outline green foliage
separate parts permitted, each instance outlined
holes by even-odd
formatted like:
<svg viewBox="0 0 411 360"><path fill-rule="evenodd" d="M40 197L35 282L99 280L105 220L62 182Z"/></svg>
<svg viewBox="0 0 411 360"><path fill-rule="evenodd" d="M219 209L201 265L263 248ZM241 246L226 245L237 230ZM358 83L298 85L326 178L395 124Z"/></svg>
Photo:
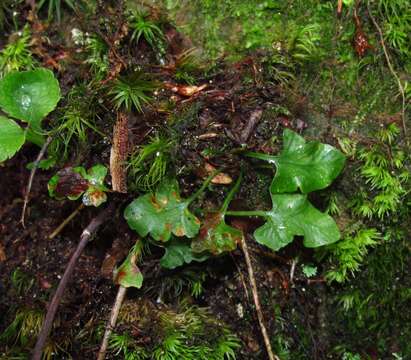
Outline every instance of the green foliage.
<svg viewBox="0 0 411 360"><path fill-rule="evenodd" d="M54 110L60 98L60 91L59 84L50 70L40 68L35 70L23 72L13 72L9 73L0 80L0 108L11 116L17 119L29 123L24 132L15 121L4 117L0 117L0 126L1 130L0 139L0 147L2 150L0 157L1 162L13 156L21 147L24 143L26 139L40 145L42 142L42 137L38 134L41 130L41 122L47 114Z"/></svg>
<svg viewBox="0 0 411 360"><path fill-rule="evenodd" d="M37 5L37 9L40 11L43 7L46 3L47 4L48 14L48 19L50 20L54 17L56 17L58 22L62 21L61 20L61 2L62 0L39 0ZM63 0L66 5L72 10L74 11L75 10L75 6L73 0Z"/></svg>
<svg viewBox="0 0 411 360"><path fill-rule="evenodd" d="M25 133L23 129L14 121L10 119L0 116L0 162L2 162L13 156L23 145L25 141Z"/></svg>
<svg viewBox="0 0 411 360"><path fill-rule="evenodd" d="M151 99L150 93L155 89L155 85L152 81L144 80L142 74L136 73L125 77L121 77L115 80L110 89L109 94L116 109L124 108L125 110L130 111L134 108L139 112L143 112L143 105L149 103Z"/></svg>
<svg viewBox="0 0 411 360"><path fill-rule="evenodd" d="M263 160L276 165L276 172L270 188L272 193L290 193L300 190L304 193L308 193L328 187L341 171L344 167L345 159L344 155L332 146L315 141L307 143L302 137L289 129L285 129L283 136L284 140L284 148L280 155L276 156L258 153L246 152L245 155L251 157Z"/></svg>
<svg viewBox="0 0 411 360"><path fill-rule="evenodd" d="M115 282L119 285L127 288L130 287L141 288L143 281L143 276L140 271L136 264L140 257L143 249L143 242L138 240L129 253L126 259L121 266L117 269L115 278Z"/></svg>
<svg viewBox="0 0 411 360"><path fill-rule="evenodd" d="M163 48L162 42L164 41L164 35L159 25L149 18L148 14L140 11L131 11L128 19L128 23L130 28L132 32L131 37L131 41L139 42L142 37L153 49L158 50L159 48Z"/></svg>
<svg viewBox="0 0 411 360"><path fill-rule="evenodd" d="M87 86L83 85L79 85L72 88L67 95L67 103L61 116L57 117L53 123L51 133L53 140L49 147L49 156L56 161L65 161L74 145L81 148L85 146L89 140L90 133L95 133L104 138L105 134L100 131L96 124L96 104L98 100L94 91Z"/></svg>
<svg viewBox="0 0 411 360"><path fill-rule="evenodd" d="M302 271L304 275L308 278L315 276L317 273L317 268L318 267L306 264L305 264L303 265L302 266Z"/></svg>
<svg viewBox="0 0 411 360"><path fill-rule="evenodd" d="M40 330L44 319L44 314L38 310L32 309L21 309L16 312L14 320L12 322L4 331L0 336L0 341L9 343L16 342L23 346L25 346L28 342L34 340Z"/></svg>
<svg viewBox="0 0 411 360"><path fill-rule="evenodd" d="M353 210L355 214L371 219L374 218L382 219L397 212L407 192L407 186L409 182L409 172L406 167L408 158L405 152L395 145L394 142L399 132L398 127L393 123L382 129L381 129L378 135L378 142L369 148L364 148L359 151L359 158L362 162L360 169L362 175L369 188L363 189L353 201Z"/></svg>
<svg viewBox="0 0 411 360"><path fill-rule="evenodd" d="M125 209L124 216L130 227L143 237L150 235L155 241L168 242L173 234L179 237L195 238L191 241L191 248L185 240L179 244L176 238L169 248L166 243L166 252L160 263L168 268L172 268L194 261L204 261L209 254L218 255L235 250L243 235L241 231L225 224L225 215L242 216L260 216L266 218L266 223L255 231L254 236L256 241L276 251L293 241L294 236L304 236L304 245L308 247L317 247L336 242L340 237L338 227L330 216L317 210L309 201L306 194L280 194L275 191L295 191L299 188L308 191L327 187L339 173L344 165L345 157L333 147L316 142L306 144L303 138L286 129L285 150L278 157L256 153L245 153L249 156L275 162L278 168L271 187L272 209L268 211L227 211L230 202L240 186L241 175L227 196L220 211L209 214L202 222L189 212L189 204L203 192L208 183L214 177L213 173L199 190L187 200L182 200L179 195L178 182L167 180L162 183L154 194L148 193L136 199ZM311 173L312 169L316 170L315 176Z"/></svg>
<svg viewBox="0 0 411 360"><path fill-rule="evenodd" d="M48 187L49 195L60 200L66 198L72 200L76 200L82 196L82 201L84 205L98 207L107 200L106 192L110 190L104 185L104 180L107 174L107 168L100 164L91 167L87 172L83 167L74 167L76 168L67 167L61 170L49 180Z"/></svg>
<svg viewBox="0 0 411 360"><path fill-rule="evenodd" d="M165 178L166 173L170 159L170 152L174 144L174 142L163 136L155 136L146 144L137 149L130 157L128 161L128 173L131 180L131 188L134 190L151 190Z"/></svg>
<svg viewBox="0 0 411 360"><path fill-rule="evenodd" d="M193 261L200 262L207 260L211 256L206 253L198 253L192 249L190 242L187 242L183 240L172 238L165 246L165 253L160 260L160 264L163 268L172 269L193 262Z"/></svg>
<svg viewBox="0 0 411 360"><path fill-rule="evenodd" d="M191 238L196 235L200 226L200 221L189 211L188 207L193 200L193 198L183 200L180 196L178 184L176 181L166 180L158 188L155 194L147 194L139 197L126 207L124 214L129 226L141 236L144 237L149 234L157 241L166 242L170 240L172 234L180 237L185 236Z"/></svg>
<svg viewBox="0 0 411 360"><path fill-rule="evenodd" d="M304 236L304 245L307 247L318 247L336 242L341 237L337 226L334 221L329 215L322 213L314 207L309 202L306 195L294 194L290 195L286 194L272 194L273 207L271 211L263 212L257 214L266 218L267 222L253 233L256 241L276 251L292 242L296 235Z"/></svg>
<svg viewBox="0 0 411 360"><path fill-rule="evenodd" d="M1 50L0 55L0 78L9 73L15 71L30 70L34 67L34 63L30 49L30 43L31 37L30 30L28 25L26 25L21 32L17 33L14 37L14 41L13 41L8 44Z"/></svg>
<svg viewBox="0 0 411 360"><path fill-rule="evenodd" d="M85 62L90 65L92 73L99 79L103 79L107 74L109 70L109 60L108 56L109 50L108 46L105 41L95 34L89 36L84 40L85 48L87 55ZM84 42L82 38L80 42Z"/></svg>
<svg viewBox="0 0 411 360"><path fill-rule="evenodd" d="M127 333L120 334L115 333L111 336L110 343L110 347L116 356L122 353L125 359L166 360L178 360L182 359L187 360L236 360L236 352L240 346L240 341L232 332L221 323L214 319L205 308L183 305L182 309L178 312L166 309L157 313L154 319L148 320L152 322L149 324L144 324L144 319L138 322L139 326L148 326L155 335L151 337L152 341L143 348Z"/></svg>
<svg viewBox="0 0 411 360"><path fill-rule="evenodd" d="M325 278L329 281L335 281L341 283L347 281L350 276L354 276L359 269L370 249L378 245L382 235L374 228L370 228L368 229L361 229L351 234L347 234L340 242L327 246L326 251L328 251L332 259L333 267L327 271Z"/></svg>

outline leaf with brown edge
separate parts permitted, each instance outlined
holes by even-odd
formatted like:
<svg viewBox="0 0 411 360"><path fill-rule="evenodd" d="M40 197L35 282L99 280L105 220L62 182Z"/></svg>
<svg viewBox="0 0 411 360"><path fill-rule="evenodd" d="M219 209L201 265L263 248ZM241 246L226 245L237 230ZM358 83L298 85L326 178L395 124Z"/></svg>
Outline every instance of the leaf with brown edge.
<svg viewBox="0 0 411 360"><path fill-rule="evenodd" d="M207 215L200 229L198 236L192 241L191 247L194 253L200 253L207 251L215 255L220 255L221 253L228 252L235 250L238 244L241 240L244 234L239 230L226 224L224 214L220 212L217 213L212 213Z"/></svg>
<svg viewBox="0 0 411 360"><path fill-rule="evenodd" d="M139 244L137 243L130 252L126 259L123 263L117 270L115 278L115 283L126 288L130 287L141 288L143 281L143 276L136 264L141 248L137 246Z"/></svg>
<svg viewBox="0 0 411 360"><path fill-rule="evenodd" d="M200 221L190 212L188 208L190 201L181 199L178 184L176 180L165 180L158 188L154 194L150 193L141 196L136 199L126 207L124 214L130 228L134 230L142 237L146 237L149 233L154 240L164 242L169 241L172 234L179 237L185 236L192 239L197 234L200 227Z"/></svg>
<svg viewBox="0 0 411 360"><path fill-rule="evenodd" d="M58 199L63 199L61 198L67 197L72 200L76 200L88 189L89 185L88 181L74 168L68 167L57 172L50 180L48 184L49 195Z"/></svg>

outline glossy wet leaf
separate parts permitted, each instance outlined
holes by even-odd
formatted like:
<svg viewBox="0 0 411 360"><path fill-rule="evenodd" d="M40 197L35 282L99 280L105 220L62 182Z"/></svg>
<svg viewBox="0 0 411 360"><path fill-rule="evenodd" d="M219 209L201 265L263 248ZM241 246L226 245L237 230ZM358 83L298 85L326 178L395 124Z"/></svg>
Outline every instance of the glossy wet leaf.
<svg viewBox="0 0 411 360"><path fill-rule="evenodd" d="M301 190L302 193L307 193L325 188L330 185L343 169L345 161L345 156L338 150L330 145L321 143L317 141L306 142L303 138L293 131L286 129L283 136L284 140L283 150L279 156L274 156L258 153L246 153L247 156L261 159L276 165L276 172L270 188L271 193L289 193Z"/></svg>
<svg viewBox="0 0 411 360"><path fill-rule="evenodd" d="M54 197L58 199L62 199L66 197L72 200L76 200L88 189L89 185L88 181L81 175L78 168L67 167L59 171L49 180L48 185L49 196Z"/></svg>
<svg viewBox="0 0 411 360"><path fill-rule="evenodd" d="M132 250L126 259L123 263L117 270L115 279L115 283L126 288L130 287L141 288L143 281L143 276L136 264L138 256L136 251Z"/></svg>
<svg viewBox="0 0 411 360"><path fill-rule="evenodd" d="M178 184L176 180L165 180L158 188L154 194L150 193L143 195L136 199L126 207L124 214L130 228L136 231L140 236L144 237L150 234L154 240L165 242L169 240L172 234L180 237L185 236L191 238L197 234L200 226L200 221L188 210L189 201L181 199Z"/></svg>
<svg viewBox="0 0 411 360"><path fill-rule="evenodd" d="M98 207L107 200L107 196L106 191L109 191L104 185L104 180L109 170L104 166L100 164L98 164L89 169L87 173L83 173L83 177L88 181L89 185L85 193L82 200L85 206L93 206Z"/></svg>
<svg viewBox="0 0 411 360"><path fill-rule="evenodd" d="M23 145L25 141L25 134L22 128L14 121L5 117L0 116L0 163L12 157Z"/></svg>
<svg viewBox="0 0 411 360"><path fill-rule="evenodd" d="M280 249L293 241L294 236L304 236L304 246L312 248L317 247L333 243L339 240L340 234L337 226L333 219L327 214L321 212L310 203L306 195L300 194L274 194L272 197L273 207L271 211L266 212L267 222L253 233L256 241L276 251Z"/></svg>
<svg viewBox="0 0 411 360"><path fill-rule="evenodd" d="M241 231L226 224L222 213L214 213L208 215L205 219L200 229L198 236L193 240L191 245L193 252L200 253L206 251L208 251L214 255L218 255L225 252L229 252L235 250L243 235Z"/></svg>
<svg viewBox="0 0 411 360"><path fill-rule="evenodd" d="M200 262L207 260L210 256L210 254L204 253L200 254L193 252L192 248L188 242L182 239L174 238L169 241L165 246L165 253L161 259L160 264L163 268L172 269L193 262L193 261Z"/></svg>
<svg viewBox="0 0 411 360"><path fill-rule="evenodd" d="M12 117L28 122L35 129L40 129L40 123L56 106L60 98L60 91L59 84L51 71L44 68L40 68L35 70L20 72L14 72L7 74L4 78L0 80L0 107Z"/></svg>

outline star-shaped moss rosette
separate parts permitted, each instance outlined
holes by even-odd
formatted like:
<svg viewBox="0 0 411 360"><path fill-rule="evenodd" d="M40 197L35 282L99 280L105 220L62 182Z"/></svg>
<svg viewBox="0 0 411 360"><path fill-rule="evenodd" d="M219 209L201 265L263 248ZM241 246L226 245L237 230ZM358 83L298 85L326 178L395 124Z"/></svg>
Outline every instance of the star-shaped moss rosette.
<svg viewBox="0 0 411 360"><path fill-rule="evenodd" d="M205 189L215 175L215 173L209 176L198 191L188 199L181 199L178 183L175 179L167 179L160 184L155 193L148 193L136 199L125 208L124 216L130 228L134 230L142 237L149 235L156 241L165 242L169 241L173 233L177 237L184 237L192 238L196 236L200 227L200 220L190 212L189 206Z"/></svg>
<svg viewBox="0 0 411 360"><path fill-rule="evenodd" d="M292 193L299 190L304 194L328 187L343 169L345 162L345 156L338 150L330 145L321 143L317 141L306 142L305 139L289 129L285 129L283 135L284 143L282 152L277 156L252 152L245 152L246 156L263 160L275 165L276 172L270 187L271 193Z"/></svg>
<svg viewBox="0 0 411 360"><path fill-rule="evenodd" d="M104 185L104 180L107 174L107 168L99 163L86 171L84 167L68 167L61 170L48 181L48 190L50 196L60 200L66 198L73 200L77 200L82 196L83 205L98 207L107 200L106 192L110 190Z"/></svg>

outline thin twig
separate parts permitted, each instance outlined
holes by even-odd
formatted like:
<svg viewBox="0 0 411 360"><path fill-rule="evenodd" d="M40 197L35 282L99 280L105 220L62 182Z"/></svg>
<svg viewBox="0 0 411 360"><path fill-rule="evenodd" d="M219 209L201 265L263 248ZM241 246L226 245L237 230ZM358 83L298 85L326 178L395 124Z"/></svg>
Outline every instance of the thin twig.
<svg viewBox="0 0 411 360"><path fill-rule="evenodd" d="M97 231L100 226L110 215L114 206L114 202L96 216L83 231L76 249L72 255L58 286L48 307L48 310L34 349L32 360L41 360L43 351L47 339L52 327L53 321L58 307L66 287L70 279L76 264L83 250L89 241L92 235Z"/></svg>
<svg viewBox="0 0 411 360"><path fill-rule="evenodd" d="M25 227L25 214L28 203L32 185L35 174L39 163L43 157L52 139L51 137L48 137L42 147L35 161L31 170L29 180L26 189L22 211L20 221L23 227Z"/></svg>
<svg viewBox="0 0 411 360"><path fill-rule="evenodd" d="M241 242L241 246L245 257L249 279L253 296L253 298L261 331L264 341L269 360L281 360L273 352L267 330L264 323L264 319L261 307L255 278L250 256L248 250L247 244L245 239L246 238L242 237Z"/></svg>
<svg viewBox="0 0 411 360"><path fill-rule="evenodd" d="M372 21L379 34L380 40L383 50L389 69L393 76L396 80L398 84L398 87L402 97L402 125L405 138L407 134L406 121L406 98L404 88L398 75L395 71L390 59L385 43L382 30L375 18L372 14L370 6L370 0L367 1L367 7L370 18Z"/></svg>
<svg viewBox="0 0 411 360"><path fill-rule="evenodd" d="M84 208L84 204L82 203L55 229L49 236L49 238L50 240L57 236L72 219Z"/></svg>
<svg viewBox="0 0 411 360"><path fill-rule="evenodd" d="M112 330L115 328L118 316L127 291L127 287L120 286L117 293L116 299L110 314L110 318L107 324L104 335L102 343L100 349L98 353L97 360L104 360L105 358L109 342L109 340Z"/></svg>

